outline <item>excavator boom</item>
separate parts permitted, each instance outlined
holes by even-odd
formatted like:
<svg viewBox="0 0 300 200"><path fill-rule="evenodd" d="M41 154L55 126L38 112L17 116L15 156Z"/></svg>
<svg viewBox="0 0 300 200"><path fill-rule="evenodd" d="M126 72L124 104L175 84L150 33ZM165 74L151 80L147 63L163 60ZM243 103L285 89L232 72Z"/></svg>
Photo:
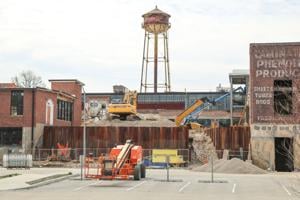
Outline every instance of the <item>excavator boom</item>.
<svg viewBox="0 0 300 200"><path fill-rule="evenodd" d="M204 98L196 100L194 104L193 104L184 111L177 116L175 120L177 126L184 125L194 116L199 113L207 107L220 101L226 97L231 95L231 91L215 99L211 100ZM235 88L232 92L237 92L235 91L241 90L244 92L243 88L241 87Z"/></svg>
<svg viewBox="0 0 300 200"><path fill-rule="evenodd" d="M176 125L179 126L181 125L181 123L184 119L185 118L190 114L193 112L199 107L204 104L204 103L205 102L200 99L198 99L198 100L188 108L177 116L175 120Z"/></svg>

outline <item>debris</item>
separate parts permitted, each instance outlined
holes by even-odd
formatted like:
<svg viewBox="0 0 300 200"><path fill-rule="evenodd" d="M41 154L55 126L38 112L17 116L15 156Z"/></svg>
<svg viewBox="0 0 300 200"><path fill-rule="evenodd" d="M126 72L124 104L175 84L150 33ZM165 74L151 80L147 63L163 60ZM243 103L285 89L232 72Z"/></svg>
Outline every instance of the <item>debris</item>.
<svg viewBox="0 0 300 200"><path fill-rule="evenodd" d="M212 156L215 160L217 157L217 156L215 148L210 137L208 136L203 132L199 132L192 135L193 139L192 147L193 145L193 150L196 156L196 161L198 161L201 163L199 164L204 164L208 162L208 161Z"/></svg>
<svg viewBox="0 0 300 200"><path fill-rule="evenodd" d="M67 162L71 160L70 158L70 154L71 148L68 147L68 143L65 145L63 145L59 143L57 143L57 156L54 152L54 149L51 150L51 155L46 159L49 161L63 161Z"/></svg>
<svg viewBox="0 0 300 200"><path fill-rule="evenodd" d="M89 126L121 126L146 127L176 127L175 123L169 120L169 116L161 116L158 114L139 114L134 118L136 119L130 119L130 116L128 120L124 121L118 119L106 120L101 120L97 121L91 120L86 121L86 125Z"/></svg>

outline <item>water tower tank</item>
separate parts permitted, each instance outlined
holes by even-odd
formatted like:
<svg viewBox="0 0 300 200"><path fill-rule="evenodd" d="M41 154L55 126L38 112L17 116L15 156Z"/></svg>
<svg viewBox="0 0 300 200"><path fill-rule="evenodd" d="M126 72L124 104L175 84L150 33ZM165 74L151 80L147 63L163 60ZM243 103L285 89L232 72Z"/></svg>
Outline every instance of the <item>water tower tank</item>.
<svg viewBox="0 0 300 200"><path fill-rule="evenodd" d="M156 34L162 33L167 31L170 27L169 18L172 17L168 14L158 9L156 5L155 9L141 16L145 19L144 20L143 25L142 25L145 30L151 33Z"/></svg>

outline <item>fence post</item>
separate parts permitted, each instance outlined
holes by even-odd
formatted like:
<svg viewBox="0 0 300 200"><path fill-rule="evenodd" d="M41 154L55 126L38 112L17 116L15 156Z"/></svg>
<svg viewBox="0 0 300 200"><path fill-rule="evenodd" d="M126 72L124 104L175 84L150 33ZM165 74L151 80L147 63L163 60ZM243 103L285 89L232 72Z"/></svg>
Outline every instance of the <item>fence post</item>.
<svg viewBox="0 0 300 200"><path fill-rule="evenodd" d="M272 164L271 157L271 153L269 151L269 169L273 171L274 170L276 169L273 169Z"/></svg>
<svg viewBox="0 0 300 200"><path fill-rule="evenodd" d="M213 156L212 152L210 156L211 162L211 183L215 182L214 181L214 165Z"/></svg>
<svg viewBox="0 0 300 200"><path fill-rule="evenodd" d="M83 170L84 160L84 155L80 155L79 159L80 159L81 173L81 180L85 179L84 178Z"/></svg>
<svg viewBox="0 0 300 200"><path fill-rule="evenodd" d="M169 182L169 168L170 156L168 155L166 155L166 161L167 167L166 165L167 171L167 182Z"/></svg>
<svg viewBox="0 0 300 200"><path fill-rule="evenodd" d="M240 155L242 160L244 160L243 149L243 147L240 147L239 151L240 149Z"/></svg>
<svg viewBox="0 0 300 200"><path fill-rule="evenodd" d="M39 163L41 160L40 148L38 148L38 151Z"/></svg>
<svg viewBox="0 0 300 200"><path fill-rule="evenodd" d="M77 153L77 148L74 148L74 154L75 160L78 160Z"/></svg>

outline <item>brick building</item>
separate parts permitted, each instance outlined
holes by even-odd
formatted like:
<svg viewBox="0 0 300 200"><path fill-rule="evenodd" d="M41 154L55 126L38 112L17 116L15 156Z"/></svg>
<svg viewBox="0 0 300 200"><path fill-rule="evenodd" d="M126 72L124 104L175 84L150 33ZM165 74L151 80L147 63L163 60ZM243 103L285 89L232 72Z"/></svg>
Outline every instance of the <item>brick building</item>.
<svg viewBox="0 0 300 200"><path fill-rule="evenodd" d="M295 169L300 169L300 43L270 43L266 44L250 44L250 92L251 100L250 109L252 158L255 164L261 167L279 171L291 171Z"/></svg>
<svg viewBox="0 0 300 200"><path fill-rule="evenodd" d="M80 81L72 79L66 79L64 80L49 80L51 83L51 89L41 88L18 88L14 85L4 84L0 84L0 96L0 148L2 151L6 151L8 147L13 147L22 148L29 152L31 148L34 148L40 145L44 125L53 126L80 126L81 120L81 106L82 102L81 93L81 87L84 85Z"/></svg>

